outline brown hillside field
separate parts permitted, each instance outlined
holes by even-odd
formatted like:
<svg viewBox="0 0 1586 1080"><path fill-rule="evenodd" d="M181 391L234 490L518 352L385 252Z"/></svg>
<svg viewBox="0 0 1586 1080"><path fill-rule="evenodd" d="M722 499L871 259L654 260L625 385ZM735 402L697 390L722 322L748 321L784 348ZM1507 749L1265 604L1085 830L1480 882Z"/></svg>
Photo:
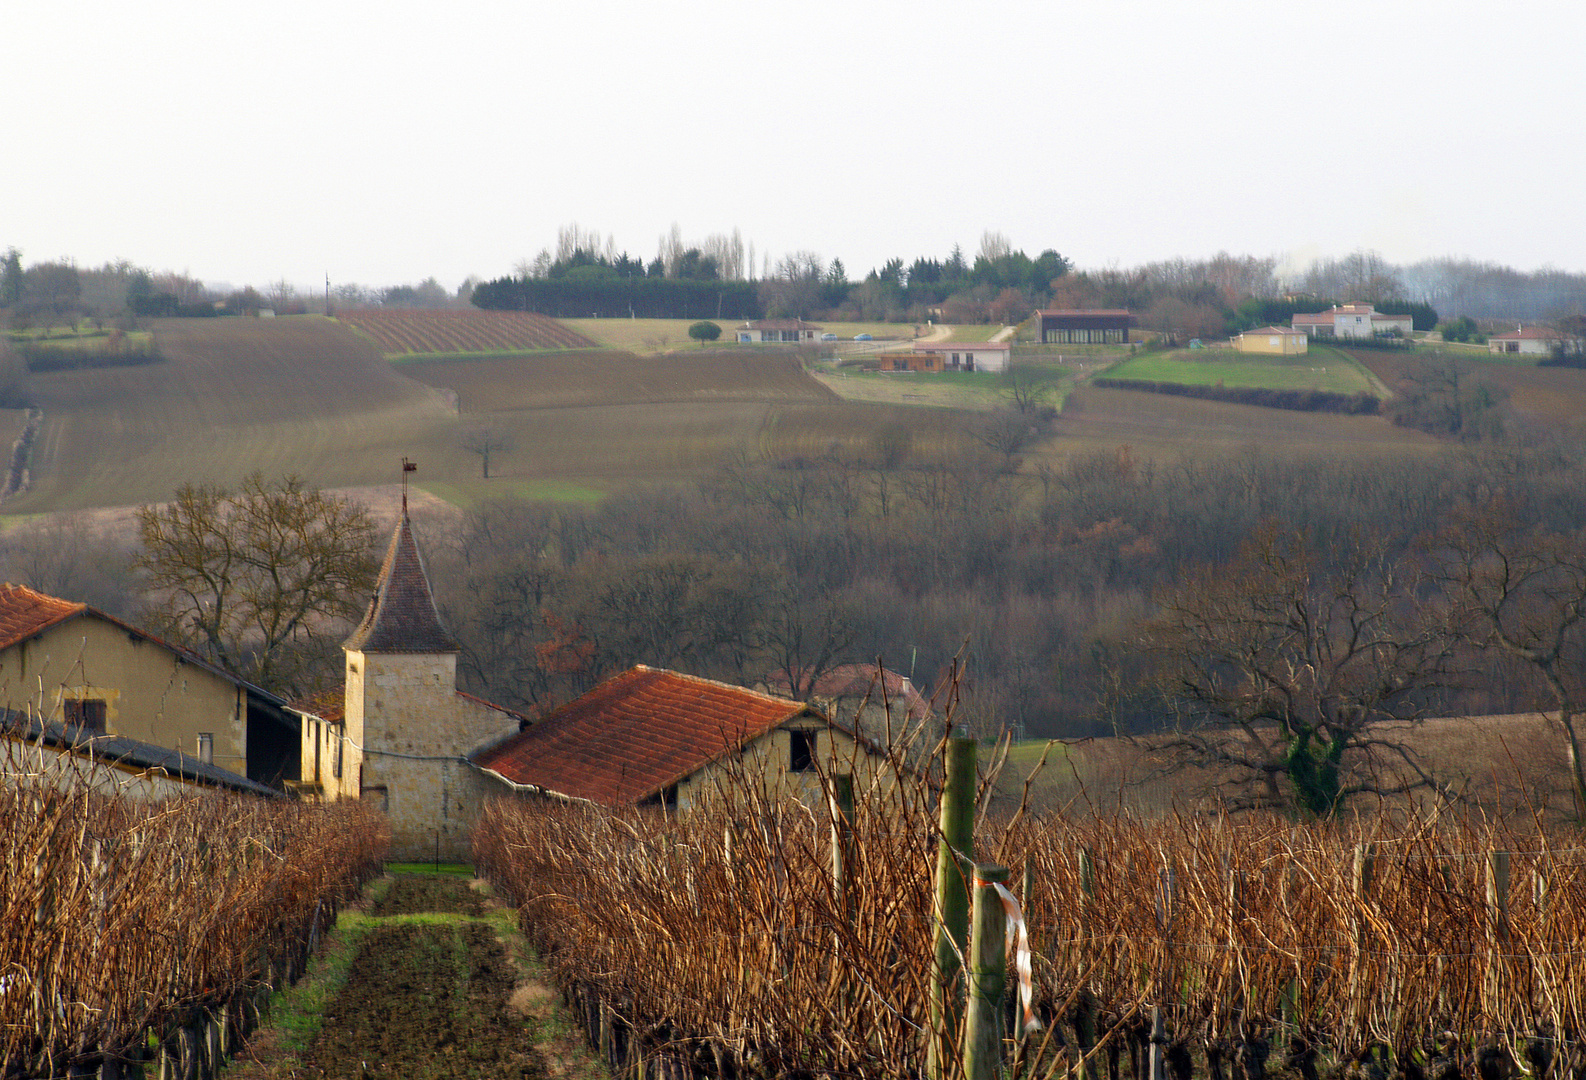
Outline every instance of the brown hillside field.
<svg viewBox="0 0 1586 1080"><path fill-rule="evenodd" d="M783 354L747 355L741 351L684 353L642 358L623 351L580 351L531 355L403 362L397 370L430 386L456 391L461 409L468 412L501 412L525 409L632 404L728 401L829 402L837 397L807 375L794 358Z"/></svg>
<svg viewBox="0 0 1586 1080"><path fill-rule="evenodd" d="M33 489L5 504L7 514L125 505L167 499L184 480L230 483L257 469L271 476L294 471L330 488L390 480L402 455L435 439L455 421L442 394L395 372L374 347L344 327L318 316L294 318L160 320L153 337L166 362L142 366L48 373L32 376L28 389L46 416L33 462Z"/></svg>
<svg viewBox="0 0 1586 1080"><path fill-rule="evenodd" d="M1111 451L1128 444L1137 456L1171 460L1186 455L1224 454L1253 446L1298 457L1310 454L1380 456L1426 456L1446 445L1420 432L1395 427L1382 417L1297 412L1081 384L1070 394L1057 424L1057 437L1041 448L1042 455Z"/></svg>
<svg viewBox="0 0 1586 1080"><path fill-rule="evenodd" d="M1534 366L1490 361L1485 353L1472 355L1462 354L1458 358L1468 365L1468 379L1508 393L1510 406L1520 420L1546 425L1560 425L1578 434L1586 423L1586 370ZM1423 356L1408 356L1364 350L1349 353L1391 387L1401 382L1409 369L1435 361Z"/></svg>

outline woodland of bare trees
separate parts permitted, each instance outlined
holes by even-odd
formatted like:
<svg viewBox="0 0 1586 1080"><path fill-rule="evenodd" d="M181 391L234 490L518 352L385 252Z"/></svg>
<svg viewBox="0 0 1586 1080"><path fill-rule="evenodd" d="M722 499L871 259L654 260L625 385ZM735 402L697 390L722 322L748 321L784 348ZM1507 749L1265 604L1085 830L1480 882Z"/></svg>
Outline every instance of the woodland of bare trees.
<svg viewBox="0 0 1586 1080"><path fill-rule="evenodd" d="M1255 772L1309 755L1325 772L1374 720L1557 707L1557 691L1536 655L1494 636L1490 596L1453 576L1458 557L1486 567L1493 549L1449 532L1459 520L1486 515L1501 492L1505 520L1528 521L1527 537L1548 539L1557 579L1569 573L1561 555L1586 527L1579 458L1545 449L1452 450L1428 462L1300 461L1252 450L1224 460L1138 461L1127 451L1079 456L1034 476L1008 473L993 456L952 467L923 463L881 439L870 457L735 462L692 489L619 495L592 509L500 502L482 506L429 551L443 614L464 643L464 682L491 699L532 710L550 708L638 661L749 684L770 677L803 687L827 665L880 658L928 690L956 655L964 664L962 716L989 731L1066 736L1173 728L1189 733L1278 719L1310 743L1267 748ZM1528 609L1545 621L1561 598L1536 579ZM1348 777L1319 786L1315 809L1348 796ZM1578 680L1586 653L1573 640L1557 659ZM1306 675L1280 674L1299 657L1322 658Z"/></svg>

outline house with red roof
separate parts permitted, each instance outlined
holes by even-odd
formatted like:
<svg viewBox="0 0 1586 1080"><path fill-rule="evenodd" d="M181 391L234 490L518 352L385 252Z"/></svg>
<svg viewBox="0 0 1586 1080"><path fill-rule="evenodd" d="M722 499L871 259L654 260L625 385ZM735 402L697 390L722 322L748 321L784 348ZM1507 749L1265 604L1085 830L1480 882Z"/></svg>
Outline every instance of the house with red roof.
<svg viewBox="0 0 1586 1080"><path fill-rule="evenodd" d="M470 758L474 766L512 791L614 807L644 805L683 809L708 797L717 784L734 774L798 795L818 792L820 772L850 773L863 785L887 764L874 746L814 705L708 679L641 665L615 675L519 734Z"/></svg>
<svg viewBox="0 0 1586 1080"><path fill-rule="evenodd" d="M485 799L501 791L468 763L468 756L516 734L527 718L456 689L456 661L460 646L442 622L434 601L418 544L405 505L381 567L375 593L362 620L343 645L345 664L344 686L299 704L295 711L301 718L301 791L310 797L372 799L388 814L393 834L392 855L397 858L467 858L469 835Z"/></svg>
<svg viewBox="0 0 1586 1080"><path fill-rule="evenodd" d="M298 723L284 699L236 677L190 651L87 605L51 596L21 585L0 584L0 705L70 736L73 747L88 738L121 751L133 743L174 754L278 790L298 778Z"/></svg>

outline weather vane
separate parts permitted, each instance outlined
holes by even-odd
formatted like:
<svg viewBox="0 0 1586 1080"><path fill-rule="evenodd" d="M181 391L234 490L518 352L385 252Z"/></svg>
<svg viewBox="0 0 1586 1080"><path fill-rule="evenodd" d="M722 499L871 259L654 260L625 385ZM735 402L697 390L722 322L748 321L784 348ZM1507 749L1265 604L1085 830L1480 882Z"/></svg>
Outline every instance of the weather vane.
<svg viewBox="0 0 1586 1080"><path fill-rule="evenodd" d="M404 456L402 460L402 508L404 519L408 513L408 474L417 471L416 463L411 462Z"/></svg>

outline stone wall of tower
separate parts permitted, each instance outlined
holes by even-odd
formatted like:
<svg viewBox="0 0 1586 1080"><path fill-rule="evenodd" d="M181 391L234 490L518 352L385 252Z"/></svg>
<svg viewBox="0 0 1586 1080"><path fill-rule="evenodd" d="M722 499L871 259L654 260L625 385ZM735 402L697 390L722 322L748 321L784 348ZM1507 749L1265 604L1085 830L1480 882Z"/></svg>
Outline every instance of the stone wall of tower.
<svg viewBox="0 0 1586 1080"><path fill-rule="evenodd" d="M345 705L349 746L341 782L347 795L355 784L359 795L385 808L393 830L392 858L467 860L468 835L487 796L498 789L460 758L518 732L517 718L458 694L455 689L455 654L415 654L348 651Z"/></svg>

